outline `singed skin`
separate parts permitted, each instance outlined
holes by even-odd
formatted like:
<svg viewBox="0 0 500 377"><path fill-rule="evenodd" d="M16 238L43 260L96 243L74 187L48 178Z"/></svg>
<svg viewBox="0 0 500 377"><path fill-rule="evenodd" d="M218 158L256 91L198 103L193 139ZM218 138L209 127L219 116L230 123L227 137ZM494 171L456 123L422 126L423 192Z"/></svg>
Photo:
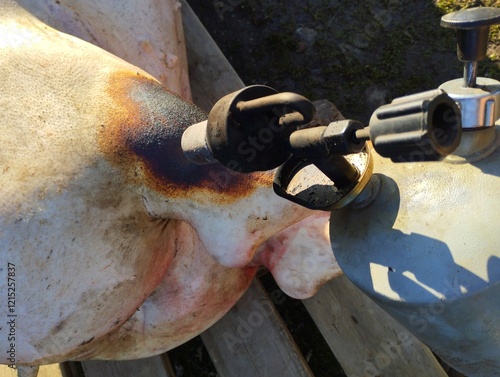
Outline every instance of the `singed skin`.
<svg viewBox="0 0 500 377"><path fill-rule="evenodd" d="M8 266L15 266L15 307L0 306L0 318L16 314L16 356L18 364L34 365L81 359L130 359L158 354L178 345L203 331L229 310L247 288L265 254L272 252L275 234L286 247L281 247L280 256L292 249L294 258L278 258L290 265L301 265L303 258L328 254L332 257L320 273L308 272L308 281L294 283L287 293L301 297L313 294L320 284L337 273L324 226L327 220L326 215L302 236L300 241L283 242L288 236L279 232L313 213L276 196L271 188L272 172L243 175L230 173L222 165L200 166L189 164L180 150L180 138L185 127L207 118L202 111L171 92L150 74L89 43L51 28L29 13L29 1L0 0L0 177L0 292L8 292ZM317 241L312 250L294 249L296 242L302 246L308 237ZM0 348L8 349L6 326L0 329ZM275 259L271 270L279 276L288 273ZM162 3L177 13L176 2ZM0 362L8 364L8 354L1 353ZM43 18L37 7L33 13Z"/></svg>

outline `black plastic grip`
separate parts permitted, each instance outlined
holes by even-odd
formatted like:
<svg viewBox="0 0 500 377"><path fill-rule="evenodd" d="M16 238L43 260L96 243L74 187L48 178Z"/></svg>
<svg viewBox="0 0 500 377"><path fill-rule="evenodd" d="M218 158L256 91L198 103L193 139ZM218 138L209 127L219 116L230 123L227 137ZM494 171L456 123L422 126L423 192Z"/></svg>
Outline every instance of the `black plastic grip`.
<svg viewBox="0 0 500 377"><path fill-rule="evenodd" d="M438 161L442 159L453 152L459 145L461 138L461 115L457 104L442 90L434 90L395 99L392 103L378 108L373 114L370 120L369 129L370 138L376 151L382 156L390 158L394 162Z"/></svg>

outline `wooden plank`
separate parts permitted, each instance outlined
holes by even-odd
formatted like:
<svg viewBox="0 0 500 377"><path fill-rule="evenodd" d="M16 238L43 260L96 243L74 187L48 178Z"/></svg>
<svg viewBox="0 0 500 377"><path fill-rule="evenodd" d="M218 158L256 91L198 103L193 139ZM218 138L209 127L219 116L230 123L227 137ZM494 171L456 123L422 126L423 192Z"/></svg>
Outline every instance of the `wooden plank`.
<svg viewBox="0 0 500 377"><path fill-rule="evenodd" d="M83 369L81 362L75 362L71 361L69 362L65 362L60 364L61 369L64 377L85 377Z"/></svg>
<svg viewBox="0 0 500 377"><path fill-rule="evenodd" d="M232 310L217 323L201 335L213 362L221 377L266 377L277 376L298 377L313 376L308 366L276 311L273 304L259 281L254 280L250 288Z"/></svg>
<svg viewBox="0 0 500 377"><path fill-rule="evenodd" d="M174 374L167 370L171 369L166 362L165 356L161 355L137 360L125 361L86 361L82 362L85 377L174 377Z"/></svg>
<svg viewBox="0 0 500 377"><path fill-rule="evenodd" d="M208 112L216 101L226 94L237 90L243 87L243 83L195 14L185 0L181 0L184 31L188 57L189 71L193 102L204 110Z"/></svg>
<svg viewBox="0 0 500 377"><path fill-rule="evenodd" d="M38 377L66 377L62 372L61 368L59 364L52 364L48 365L41 366L39 370ZM6 365L0 365L0 377L17 377L17 371L11 368Z"/></svg>
<svg viewBox="0 0 500 377"><path fill-rule="evenodd" d="M326 284L314 297L303 301L307 309L347 375L352 376L373 376L396 377L406 376L419 377L446 377L447 375L429 349L406 330L342 275Z"/></svg>
<svg viewBox="0 0 500 377"><path fill-rule="evenodd" d="M17 377L17 373L15 369L10 368L6 365L0 365L0 377Z"/></svg>
<svg viewBox="0 0 500 377"><path fill-rule="evenodd" d="M63 373L60 364L53 364L49 365L41 366L38 373L38 377L56 377L63 376Z"/></svg>

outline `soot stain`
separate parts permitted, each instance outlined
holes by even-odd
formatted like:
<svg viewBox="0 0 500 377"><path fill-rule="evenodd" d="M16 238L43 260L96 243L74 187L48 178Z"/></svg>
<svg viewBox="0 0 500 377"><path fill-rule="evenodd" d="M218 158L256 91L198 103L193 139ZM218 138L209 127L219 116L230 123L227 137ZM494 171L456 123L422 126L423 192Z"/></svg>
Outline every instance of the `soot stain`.
<svg viewBox="0 0 500 377"><path fill-rule="evenodd" d="M191 125L206 120L207 116L203 111L167 90L160 84L141 76L136 75L112 80L113 94L126 109L123 115L117 117L111 131L105 127L104 136L104 145L113 144L117 155L123 157L124 151L115 149L123 148L141 161L150 185L158 192L167 192L169 196L185 196L189 190L201 188L223 193L229 197L242 197L254 190L256 185L271 184L273 178L268 174L244 174L231 171L220 164L198 165L191 163L183 154L180 141L184 130Z"/></svg>

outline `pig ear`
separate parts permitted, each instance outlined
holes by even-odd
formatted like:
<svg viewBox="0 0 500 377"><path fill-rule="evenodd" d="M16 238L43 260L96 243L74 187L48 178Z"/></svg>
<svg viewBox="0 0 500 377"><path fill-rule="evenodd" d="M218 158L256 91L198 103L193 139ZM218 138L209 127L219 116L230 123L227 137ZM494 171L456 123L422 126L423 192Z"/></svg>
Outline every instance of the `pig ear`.
<svg viewBox="0 0 500 377"><path fill-rule="evenodd" d="M313 296L324 283L342 273L334 257L329 237L329 213L322 213L307 218L287 228L263 244L259 249L253 261L264 265L269 269L280 288L288 295L294 298L303 299Z"/></svg>

